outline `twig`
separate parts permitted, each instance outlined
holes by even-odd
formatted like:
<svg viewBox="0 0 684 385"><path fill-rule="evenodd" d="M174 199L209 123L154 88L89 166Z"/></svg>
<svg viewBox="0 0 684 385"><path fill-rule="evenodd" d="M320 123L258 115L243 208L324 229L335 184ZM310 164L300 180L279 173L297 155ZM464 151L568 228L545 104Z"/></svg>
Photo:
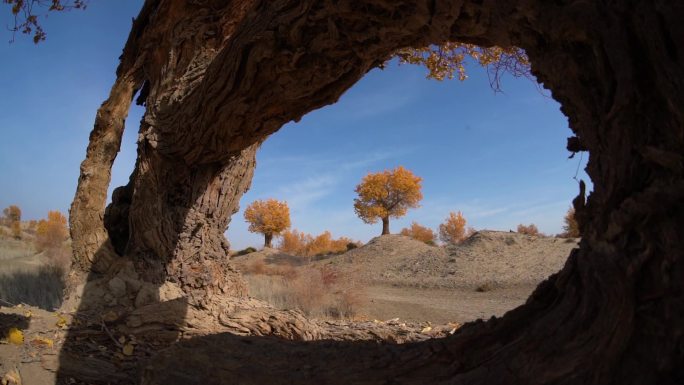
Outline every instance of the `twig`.
<svg viewBox="0 0 684 385"><path fill-rule="evenodd" d="M115 338L104 322L103 320L101 323L101 325L103 329L111 339L119 348L123 348L123 347L119 341Z"/></svg>

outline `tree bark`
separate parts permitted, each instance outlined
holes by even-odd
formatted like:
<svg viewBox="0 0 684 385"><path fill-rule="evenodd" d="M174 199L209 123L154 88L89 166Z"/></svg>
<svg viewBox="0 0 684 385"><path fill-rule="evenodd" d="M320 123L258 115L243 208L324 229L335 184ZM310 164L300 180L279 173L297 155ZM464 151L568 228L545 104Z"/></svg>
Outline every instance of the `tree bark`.
<svg viewBox="0 0 684 385"><path fill-rule="evenodd" d="M382 219L382 231L381 235L385 235L390 234L389 223L389 218L387 217L383 218Z"/></svg>
<svg viewBox="0 0 684 385"><path fill-rule="evenodd" d="M272 246L272 242L273 234L271 233L268 233L264 234L265 239L264 246L266 248L271 248Z"/></svg>
<svg viewBox="0 0 684 385"><path fill-rule="evenodd" d="M397 382L408 383L610 384L679 383L684 377L684 300L683 238L679 235L684 224L684 103L679 95L684 86L684 8L680 3L659 1L570 2L522 1L415 1L393 2L370 0L329 3L313 1L241 2L145 2L156 10L147 30L134 38L146 42L146 113L141 130L137 165L132 177L126 252L147 282L167 281L181 284L192 305L209 307L214 293L242 294L238 275L231 272L225 258L226 244L221 235L250 180L257 144L288 121L300 119L307 112L333 102L370 69L384 62L398 48L454 41L525 48L536 76L561 104L581 147L591 153L587 169L595 188L587 199L583 186L573 204L584 238L561 272L540 285L526 304L501 318L469 325L451 338L403 347L349 345L342 356L329 355L324 364L317 347L303 345L301 354L313 368L329 365L340 370L307 372L301 383ZM106 233L82 227L100 221L102 181L83 178L72 211L72 231L80 244L77 260L93 259L89 251L106 242ZM163 377L188 368L168 357L146 376L147 383L166 383ZM222 371L227 379L249 377L245 367L227 365ZM120 98L130 97L138 83L119 76ZM89 147L88 158L106 172L112 152L100 159ZM287 371L274 362L271 379L287 382ZM94 136L92 147L111 149ZM117 127L99 130L118 135ZM118 118L123 102L116 102Z"/></svg>

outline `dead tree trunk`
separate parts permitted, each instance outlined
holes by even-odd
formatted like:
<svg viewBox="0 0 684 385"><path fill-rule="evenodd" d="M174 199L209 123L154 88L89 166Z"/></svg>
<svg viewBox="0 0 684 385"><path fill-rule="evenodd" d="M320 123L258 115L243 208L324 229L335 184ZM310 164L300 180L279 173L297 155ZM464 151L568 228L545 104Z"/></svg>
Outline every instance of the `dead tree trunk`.
<svg viewBox="0 0 684 385"><path fill-rule="evenodd" d="M534 73L562 105L578 140L591 154L587 170L595 185L588 200L583 190L574 203L584 239L562 271L539 287L528 303L497 320L471 325L450 339L402 348L376 347L339 357L338 368L354 368L344 374L315 370L302 383L346 383L366 379L385 380L401 374L407 383L443 382L477 384L504 383L537 384L676 383L683 378L684 340L684 264L682 260L684 217L684 106L679 92L684 88L684 47L683 6L673 2L633 1L597 2L497 1L416 1L392 2L368 0L330 3L313 1L244 2L240 4L147 1L156 10L139 39L147 42L145 68L147 111L141 131L137 166L132 176L126 252L142 276L150 282L172 281L181 284L193 303L205 306L219 287L227 293L241 293L237 275L224 276L217 270L227 268L219 256L226 247L221 234L250 180L255 146L285 123L323 105L330 104L373 67L383 63L397 48L453 41L524 48L532 60ZM97 223L101 200L72 211L72 222ZM163 370L147 373L147 383L165 383L183 364L168 357ZM83 181L76 196L101 195L101 180L91 191ZM386 352L394 359L377 366L358 356L381 358ZM103 237L81 239L87 254ZM109 157L100 160L89 150L90 159L106 170ZM234 365L224 369L239 376L244 369ZM285 380L274 363L274 378ZM312 347L309 362L318 365ZM124 94L130 94L136 86L126 86Z"/></svg>

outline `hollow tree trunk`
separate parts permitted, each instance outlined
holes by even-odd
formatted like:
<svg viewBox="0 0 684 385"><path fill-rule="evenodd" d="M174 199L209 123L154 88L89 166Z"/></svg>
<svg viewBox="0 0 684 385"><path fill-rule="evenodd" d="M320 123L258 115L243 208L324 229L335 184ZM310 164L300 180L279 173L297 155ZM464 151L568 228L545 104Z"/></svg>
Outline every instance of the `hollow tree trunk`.
<svg viewBox="0 0 684 385"><path fill-rule="evenodd" d="M382 218L382 234L380 235L385 235L390 234L389 223L389 218Z"/></svg>
<svg viewBox="0 0 684 385"><path fill-rule="evenodd" d="M301 354L313 368L330 365L347 371L312 370L301 383L344 383L364 381L417 383L604 384L678 383L683 377L684 347L684 264L682 260L684 216L684 107L679 94L684 87L684 28L679 22L684 16L682 5L672 2L634 1L595 2L499 1L417 1L392 2L367 0L331 3L311 1L245 2L237 10L219 2L205 8L195 2L146 2L158 5L154 51L146 70L149 91L129 211L130 236L126 249L148 281L175 279L198 304L209 302L216 285L186 279L184 267L222 266L214 256L205 261L202 234L208 235L207 256L219 255L223 246L218 225L225 224L248 183L256 144L287 122L334 101L370 69L386 60L396 49L452 40L484 45L519 46L527 50L535 74L561 103L580 144L591 153L587 170L595 185L587 201L583 190L574 203L584 238L561 272L541 285L526 304L501 319L470 325L449 339L404 347L348 347L344 355L322 362L314 347L303 346ZM175 383L167 379L176 372L187 378L188 368L172 357L162 357L157 370L146 374L146 383ZM227 365L221 373L247 376L245 366ZM284 369L274 362L272 379L287 381ZM219 191L227 191L225 198L209 199ZM201 202L222 202L218 208ZM199 374L215 373L203 367Z"/></svg>

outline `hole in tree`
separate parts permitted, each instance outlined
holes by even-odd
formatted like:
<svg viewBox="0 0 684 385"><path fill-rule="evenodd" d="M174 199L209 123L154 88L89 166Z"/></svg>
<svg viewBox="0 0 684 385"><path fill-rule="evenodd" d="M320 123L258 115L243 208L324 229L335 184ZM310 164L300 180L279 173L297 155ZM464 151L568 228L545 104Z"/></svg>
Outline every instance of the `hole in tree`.
<svg viewBox="0 0 684 385"><path fill-rule="evenodd" d="M249 283L251 295L283 308L301 308L311 316L360 318L440 323L468 321L500 315L524 303L536 286L549 275L560 270L577 240L558 237L563 232L564 218L578 192L578 179L590 180L583 171L588 157L584 154L568 159L567 138L573 135L559 106L532 79L505 77L501 94L493 92L486 72L475 63L467 62L469 79L438 82L425 78L426 68L392 63L383 70L374 69L335 104L307 114L299 123L290 123L262 145L251 190L241 198L241 211L233 216L227 235L236 258ZM355 187L367 173L393 169L401 165L422 178L423 201L401 218L391 220L389 237L379 237L383 224L366 225L354 212ZM363 246L347 252L317 253L270 250L248 253L264 246L263 235L249 232L243 214L252 201L272 198L289 203L292 228L313 238L329 230L333 239L347 237ZM439 240L439 227L451 212L461 212L476 235L450 246ZM437 235L434 246L398 234L414 222L431 230ZM544 236L530 236L516 232L519 225L535 225ZM282 237L273 241L276 249L283 244Z"/></svg>

